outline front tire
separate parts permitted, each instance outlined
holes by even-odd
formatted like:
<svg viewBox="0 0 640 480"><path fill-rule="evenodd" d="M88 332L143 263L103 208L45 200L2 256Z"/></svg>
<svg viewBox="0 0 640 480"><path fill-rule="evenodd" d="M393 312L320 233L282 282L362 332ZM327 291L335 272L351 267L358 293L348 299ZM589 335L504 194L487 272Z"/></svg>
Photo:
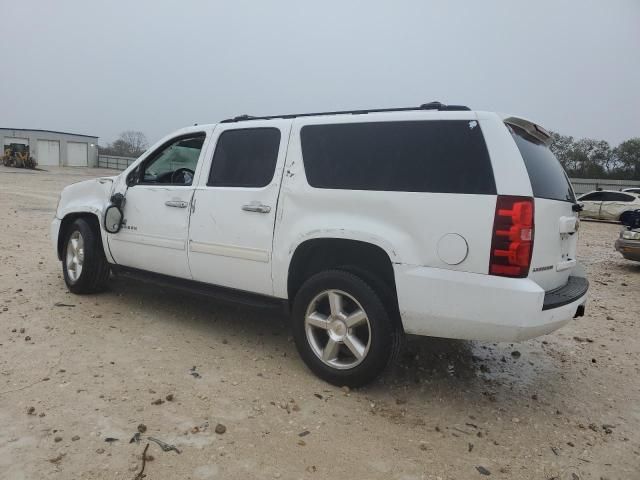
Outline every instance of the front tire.
<svg viewBox="0 0 640 480"><path fill-rule="evenodd" d="M627 211L625 211L620 215L619 220L621 224L625 225L632 213L633 212Z"/></svg>
<svg viewBox="0 0 640 480"><path fill-rule="evenodd" d="M392 320L379 295L366 281L352 273L340 270L331 270L315 274L304 283L296 295L293 306L293 336L300 355L306 364L317 376L334 385L355 387L364 385L375 379L397 355L401 342L402 332Z"/></svg>
<svg viewBox="0 0 640 480"><path fill-rule="evenodd" d="M62 260L64 280L69 290L76 294L94 293L103 290L109 277L110 267L105 257L99 232L85 219L79 217L66 231Z"/></svg>

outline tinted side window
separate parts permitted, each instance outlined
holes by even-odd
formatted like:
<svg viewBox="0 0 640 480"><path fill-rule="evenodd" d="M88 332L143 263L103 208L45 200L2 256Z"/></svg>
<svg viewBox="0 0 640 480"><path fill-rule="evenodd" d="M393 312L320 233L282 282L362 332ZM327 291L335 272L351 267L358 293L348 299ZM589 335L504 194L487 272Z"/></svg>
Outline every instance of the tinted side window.
<svg viewBox="0 0 640 480"><path fill-rule="evenodd" d="M634 201L635 197L623 193L611 192L603 192L603 201L622 202L630 202Z"/></svg>
<svg viewBox="0 0 640 480"><path fill-rule="evenodd" d="M228 130L222 133L218 139L207 185L212 186L237 187L263 187L269 184L273 178L278 154L280 139L280 130L276 128L253 128L249 129Z"/></svg>
<svg viewBox="0 0 640 480"><path fill-rule="evenodd" d="M578 199L581 201L602 201L603 195L603 194L599 192L595 192L593 193L585 194Z"/></svg>
<svg viewBox="0 0 640 480"><path fill-rule="evenodd" d="M508 125L526 166L530 179L534 196L540 198L575 202L575 197L566 173L556 157L546 145L528 134L525 130L513 125Z"/></svg>
<svg viewBox="0 0 640 480"><path fill-rule="evenodd" d="M492 168L483 136L478 122L462 120L441 121L410 121L307 125L302 128L301 137L304 167L309 185L318 188L391 191L496 194L496 189Z"/></svg>

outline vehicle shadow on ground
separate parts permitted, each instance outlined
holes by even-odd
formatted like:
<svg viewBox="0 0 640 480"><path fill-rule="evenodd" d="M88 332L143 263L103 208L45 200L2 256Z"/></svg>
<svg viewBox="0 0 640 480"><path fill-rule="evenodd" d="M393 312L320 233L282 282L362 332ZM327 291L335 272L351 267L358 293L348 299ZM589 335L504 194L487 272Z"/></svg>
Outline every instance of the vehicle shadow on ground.
<svg viewBox="0 0 640 480"><path fill-rule="evenodd" d="M262 308L216 299L201 295L128 278L115 276L111 279L108 290L103 295L108 296L114 295L118 297L118 302L123 304L123 308L136 309L152 307L154 312L159 310L163 315L157 315L155 320L173 324L177 327L201 330L201 335L210 335L214 338L226 335L237 336L242 332L246 340L251 340L252 336L259 335L267 331L286 337L288 333L288 319L281 308Z"/></svg>
<svg viewBox="0 0 640 480"><path fill-rule="evenodd" d="M500 396L501 388L512 398L519 395L514 393L511 382L520 380L532 390L548 388L549 383L561 383L559 372L548 361L534 363L530 360L520 359L520 354L511 343L497 344L430 337L407 336L405 346L397 363L383 374L380 379L361 390L370 395L384 395L390 389L402 388L409 396L412 392L419 396L431 395L423 389L426 383L442 393L469 391L491 397ZM117 295L124 308L134 309L146 305L152 305L163 313L156 320L176 327L197 330L199 337L216 341L222 338L234 337L246 345L259 343L267 350L286 352L292 369L311 375L297 354L291 335L289 317L279 308L264 309L221 301L120 277L111 281L111 290L105 295Z"/></svg>
<svg viewBox="0 0 640 480"><path fill-rule="evenodd" d="M541 381L545 383L556 379L555 372L546 368L550 365L538 365L529 359L521 359L520 347L507 343L494 344L483 342L430 337L408 336L404 350L398 362L382 378L382 382L404 386L426 384L455 389L479 389L484 391L489 383L496 388L520 380L525 384L534 386Z"/></svg>

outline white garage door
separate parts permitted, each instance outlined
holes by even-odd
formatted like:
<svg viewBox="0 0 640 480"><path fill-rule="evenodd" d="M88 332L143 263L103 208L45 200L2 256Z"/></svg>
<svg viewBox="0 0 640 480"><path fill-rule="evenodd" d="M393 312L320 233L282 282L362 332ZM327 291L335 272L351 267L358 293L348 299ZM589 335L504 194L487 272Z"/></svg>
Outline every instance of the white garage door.
<svg viewBox="0 0 640 480"><path fill-rule="evenodd" d="M58 166L60 163L60 147L58 141L46 140L38 140L37 145L36 160L38 165L43 166Z"/></svg>
<svg viewBox="0 0 640 480"><path fill-rule="evenodd" d="M16 144L29 145L29 143L28 139L24 138L9 137L5 137L4 140L4 145L5 147L10 145L11 144Z"/></svg>
<svg viewBox="0 0 640 480"><path fill-rule="evenodd" d="M87 143L69 142L67 144L67 165L72 166L88 166L88 147Z"/></svg>

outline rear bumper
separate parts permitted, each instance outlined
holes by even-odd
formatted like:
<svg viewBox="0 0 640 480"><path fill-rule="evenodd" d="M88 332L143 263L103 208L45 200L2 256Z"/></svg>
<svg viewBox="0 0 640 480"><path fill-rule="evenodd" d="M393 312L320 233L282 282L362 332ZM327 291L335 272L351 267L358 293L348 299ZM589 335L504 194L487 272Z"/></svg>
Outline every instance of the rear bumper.
<svg viewBox="0 0 640 480"><path fill-rule="evenodd" d="M586 295L589 287L589 281L584 277L574 276L570 276L566 285L562 287L549 291L545 292L545 294L542 311L559 308L572 303Z"/></svg>
<svg viewBox="0 0 640 480"><path fill-rule="evenodd" d="M634 240L627 240L620 238L618 238L615 243L615 249L622 254L623 257L629 260L640 261L640 241Z"/></svg>
<svg viewBox="0 0 640 480"><path fill-rule="evenodd" d="M405 332L412 334L461 339L491 341L520 341L546 334L558 329L584 310L588 285L581 268L575 268L573 272L579 272L575 277L571 277L567 285L554 291L546 292L531 279L515 279L447 270L403 265L394 265L399 306Z"/></svg>

